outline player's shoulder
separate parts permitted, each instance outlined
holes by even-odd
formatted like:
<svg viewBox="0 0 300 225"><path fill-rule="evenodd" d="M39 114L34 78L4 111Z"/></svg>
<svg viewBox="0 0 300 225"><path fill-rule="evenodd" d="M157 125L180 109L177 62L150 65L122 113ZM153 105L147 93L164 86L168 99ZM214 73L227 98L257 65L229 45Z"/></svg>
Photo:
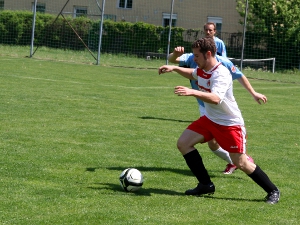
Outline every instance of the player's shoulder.
<svg viewBox="0 0 300 225"><path fill-rule="evenodd" d="M223 64L221 62L219 66L221 70L228 70L228 68Z"/></svg>
<svg viewBox="0 0 300 225"><path fill-rule="evenodd" d="M218 71L217 69L218 73L225 74L231 74L231 72L230 68L229 68L221 63L218 67Z"/></svg>
<svg viewBox="0 0 300 225"><path fill-rule="evenodd" d="M223 40L222 40L219 38L215 36L214 37L214 41L217 43L224 43Z"/></svg>
<svg viewBox="0 0 300 225"><path fill-rule="evenodd" d="M218 55L216 55L216 57L217 61L222 63L223 64L234 64L230 61L231 60L226 57Z"/></svg>
<svg viewBox="0 0 300 225"><path fill-rule="evenodd" d="M190 57L194 57L194 54L192 53L185 53L186 56L190 58Z"/></svg>
<svg viewBox="0 0 300 225"><path fill-rule="evenodd" d="M184 60L190 59L194 57L193 54L194 53L185 53L180 56L181 59L186 59Z"/></svg>
<svg viewBox="0 0 300 225"><path fill-rule="evenodd" d="M234 65L232 61L226 57L218 56L216 56L218 62L221 62L223 66L227 68L233 76L235 74L241 76L243 75L239 69Z"/></svg>

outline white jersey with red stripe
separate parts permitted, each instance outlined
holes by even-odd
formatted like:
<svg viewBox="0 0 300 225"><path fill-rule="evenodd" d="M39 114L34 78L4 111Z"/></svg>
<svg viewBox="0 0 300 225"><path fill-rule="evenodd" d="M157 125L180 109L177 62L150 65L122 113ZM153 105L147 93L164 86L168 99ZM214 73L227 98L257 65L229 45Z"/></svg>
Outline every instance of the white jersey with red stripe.
<svg viewBox="0 0 300 225"><path fill-rule="evenodd" d="M229 70L220 63L217 63L211 70L205 71L197 67L193 72L193 77L198 80L198 86L200 91L205 92L213 93L217 95L220 99L220 101L217 105L205 102L204 101L206 111L205 114L210 120L218 124L226 126L244 125L244 121L233 94L233 86L232 77Z"/></svg>

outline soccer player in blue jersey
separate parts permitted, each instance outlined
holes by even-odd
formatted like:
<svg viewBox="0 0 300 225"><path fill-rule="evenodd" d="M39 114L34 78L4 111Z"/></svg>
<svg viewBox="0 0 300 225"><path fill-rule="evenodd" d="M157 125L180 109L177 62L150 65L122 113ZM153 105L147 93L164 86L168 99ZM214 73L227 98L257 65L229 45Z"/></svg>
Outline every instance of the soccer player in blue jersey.
<svg viewBox="0 0 300 225"><path fill-rule="evenodd" d="M233 80L237 79L246 90L251 94L255 101L261 104L261 102L266 103L267 99L265 95L255 92L255 91L248 80L237 67L235 67L233 63L227 58L217 55L216 56L217 61L222 63L230 72ZM179 46L175 48L173 52L168 57L169 62L178 64L182 67L194 68L198 67L194 60L194 56L193 53L188 53L184 54L184 47ZM227 162L226 169L222 172L225 174L232 174L237 168L233 163L227 151L221 148L217 142L213 139L207 143L212 152ZM197 99L199 107L200 115L203 116L205 111L204 103L199 99ZM198 90L197 80L190 80L191 85L193 89ZM254 160L248 155L249 162Z"/></svg>
<svg viewBox="0 0 300 225"><path fill-rule="evenodd" d="M224 56L222 57L227 57L226 48L224 42L222 40L215 36L216 32L216 24L211 22L209 22L204 25L204 29L206 37L212 37L214 40L216 45L217 51L217 55Z"/></svg>

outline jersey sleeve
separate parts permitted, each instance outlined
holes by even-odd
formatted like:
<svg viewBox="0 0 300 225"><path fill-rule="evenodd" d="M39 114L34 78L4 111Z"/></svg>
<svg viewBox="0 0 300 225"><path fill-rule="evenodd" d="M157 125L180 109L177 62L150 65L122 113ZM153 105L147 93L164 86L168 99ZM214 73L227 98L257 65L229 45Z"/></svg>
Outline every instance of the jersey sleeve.
<svg viewBox="0 0 300 225"><path fill-rule="evenodd" d="M180 56L179 60L180 58L179 66L181 67L196 68L197 65L196 64L193 59L194 55L193 57L193 53L187 53L183 54L182 56Z"/></svg>

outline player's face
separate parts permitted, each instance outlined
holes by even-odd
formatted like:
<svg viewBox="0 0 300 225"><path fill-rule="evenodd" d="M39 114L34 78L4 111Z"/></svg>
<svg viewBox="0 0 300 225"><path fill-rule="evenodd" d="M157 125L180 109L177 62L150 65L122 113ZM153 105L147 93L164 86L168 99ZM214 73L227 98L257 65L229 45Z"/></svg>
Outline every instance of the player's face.
<svg viewBox="0 0 300 225"><path fill-rule="evenodd" d="M213 25L206 25L204 31L206 35L206 37L213 37L214 36L216 32Z"/></svg>
<svg viewBox="0 0 300 225"><path fill-rule="evenodd" d="M203 54L203 52L202 54L199 50L199 48L193 48L192 51L193 49L194 60L200 69L204 69L206 67L207 61Z"/></svg>

